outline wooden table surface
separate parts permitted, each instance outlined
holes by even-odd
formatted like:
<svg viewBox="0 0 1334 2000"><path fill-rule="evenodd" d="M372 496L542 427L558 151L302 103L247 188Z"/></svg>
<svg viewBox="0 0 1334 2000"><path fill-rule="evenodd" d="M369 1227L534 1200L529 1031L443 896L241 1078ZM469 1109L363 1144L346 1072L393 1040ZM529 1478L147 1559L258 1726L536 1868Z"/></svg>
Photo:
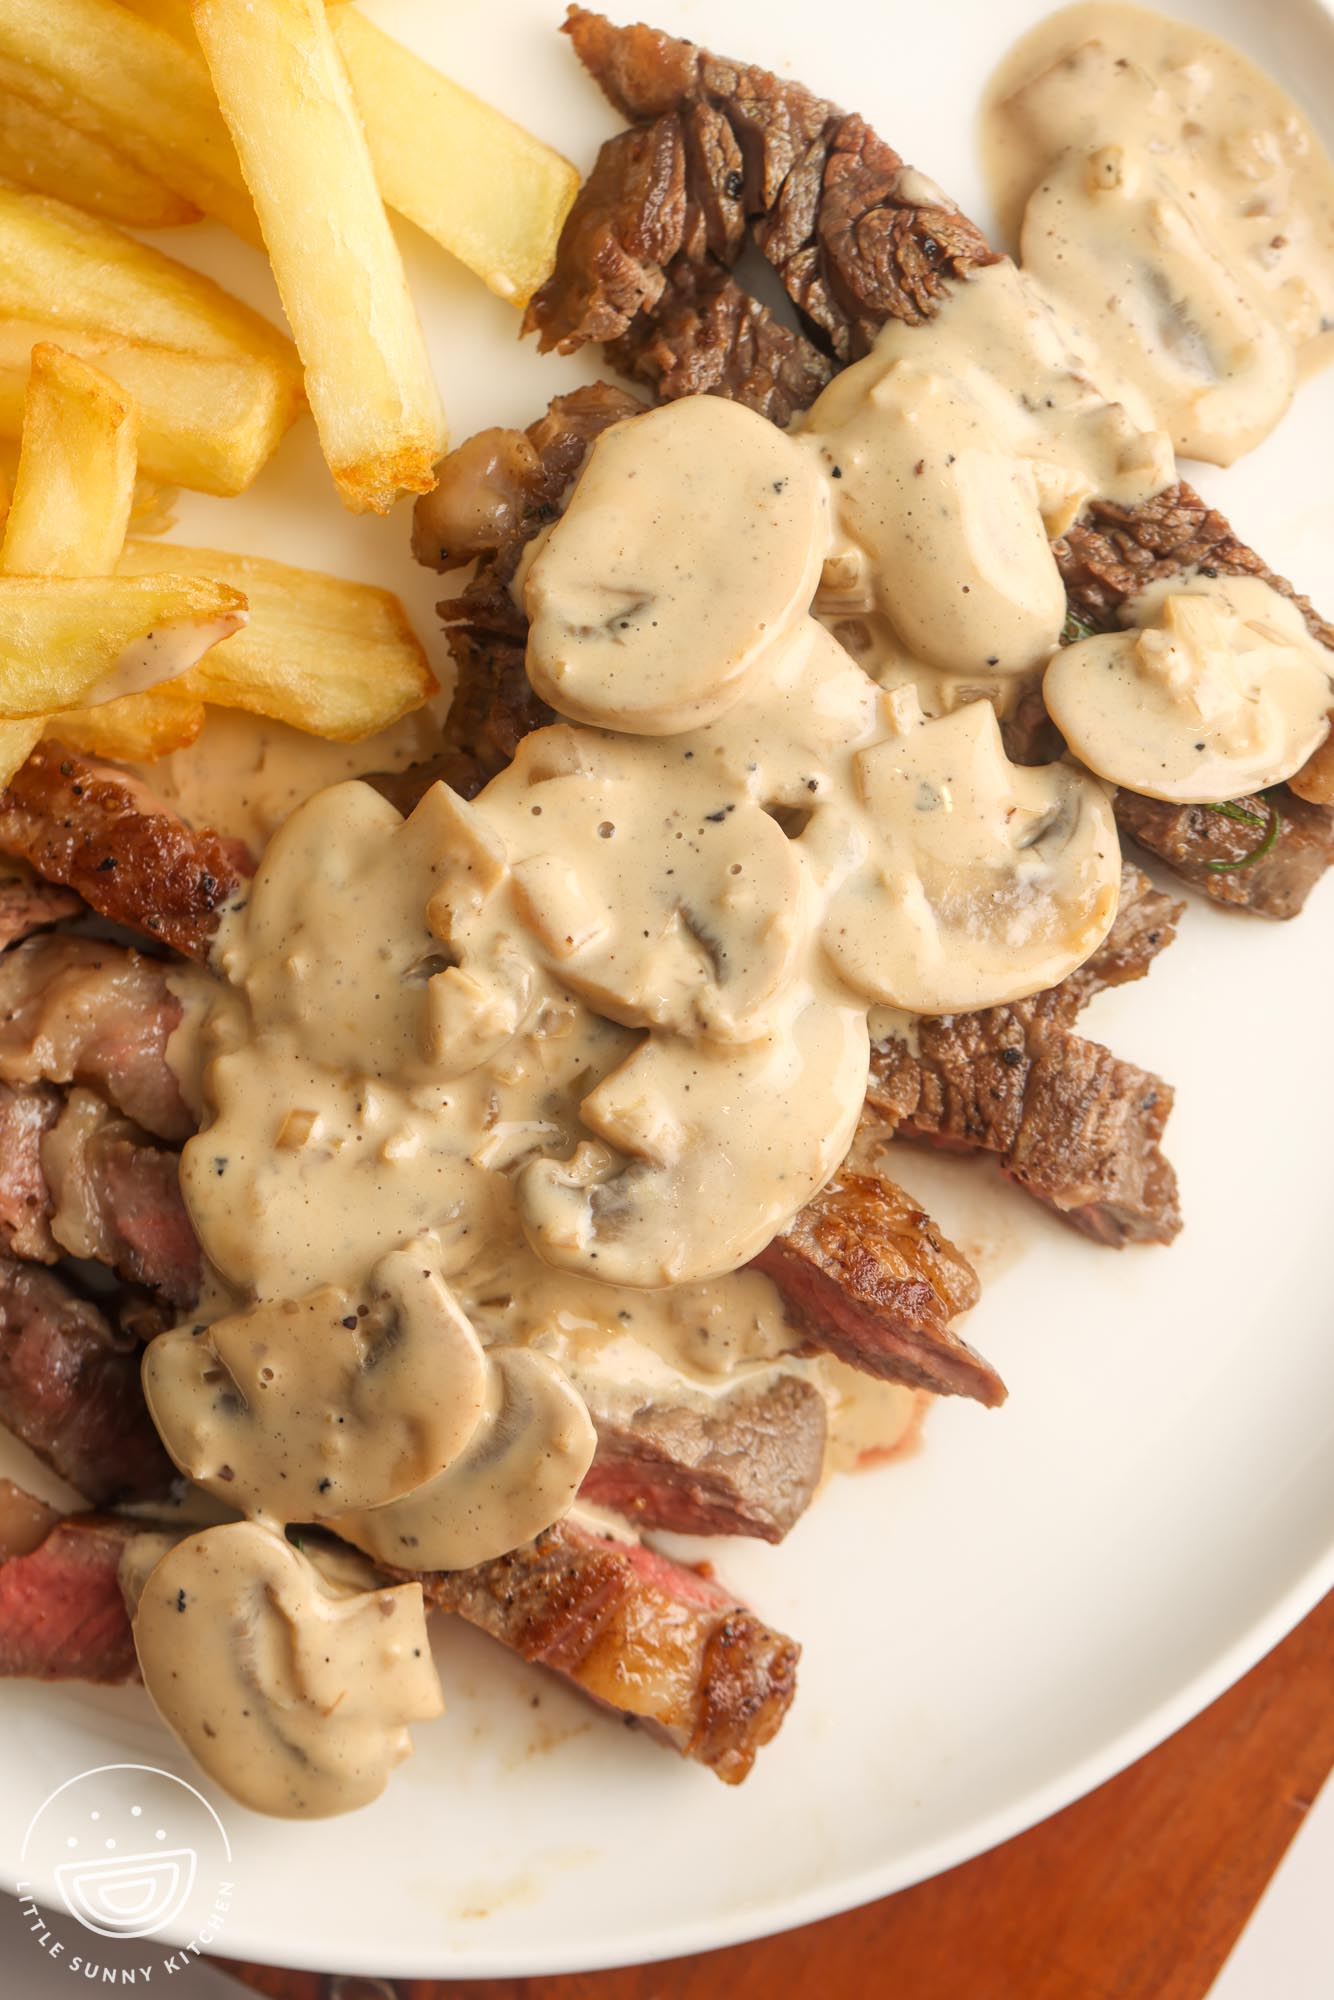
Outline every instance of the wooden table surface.
<svg viewBox="0 0 1334 2000"><path fill-rule="evenodd" d="M768 1940L696 1958L602 1974L480 1982L450 1980L380 1982L227 1964L225 1969L271 2000L686 2000L893 1999L898 2000L1202 2000L1334 1761L1334 1599L1332 1594L1266 1659L1202 1715L1138 1764L1050 1820L974 1861L878 1904Z"/></svg>

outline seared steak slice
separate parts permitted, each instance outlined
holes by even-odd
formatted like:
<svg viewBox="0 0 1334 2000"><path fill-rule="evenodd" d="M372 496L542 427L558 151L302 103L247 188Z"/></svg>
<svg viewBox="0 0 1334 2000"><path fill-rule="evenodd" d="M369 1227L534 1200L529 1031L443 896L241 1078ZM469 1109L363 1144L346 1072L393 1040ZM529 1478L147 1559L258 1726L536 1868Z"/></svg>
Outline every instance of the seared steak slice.
<svg viewBox="0 0 1334 2000"><path fill-rule="evenodd" d="M0 951L53 924L78 915L83 906L79 897L61 886L45 882L17 864L5 863L0 874Z"/></svg>
<svg viewBox="0 0 1334 2000"><path fill-rule="evenodd" d="M517 1551L468 1571L427 1573L420 1578L428 1605L455 1613L527 1659L553 1669L603 1705L650 1728L684 1756L704 1764L727 1783L741 1783L760 1749L776 1734L795 1693L798 1646L770 1629L714 1582L640 1545L607 1540L569 1518Z"/></svg>
<svg viewBox="0 0 1334 2000"><path fill-rule="evenodd" d="M142 1530L140 1524L89 1513L59 1520L35 1546L0 1563L0 1676L34 1678L49 1681L72 1679L117 1684L138 1679L138 1668L129 1619L117 1575L126 1543Z"/></svg>
<svg viewBox="0 0 1334 2000"><path fill-rule="evenodd" d="M181 1017L181 1005L167 985L168 965L118 945L86 937L60 935L34 939L0 958L0 1079L17 1086L42 1082L85 1084L156 1137L180 1142L196 1125L166 1059L167 1044Z"/></svg>
<svg viewBox="0 0 1334 2000"><path fill-rule="evenodd" d="M38 1266L0 1260L0 1420L92 1503L104 1504L118 1498L142 1498L165 1492L175 1475L148 1414L141 1390L138 1350L114 1332L98 1307L76 1295L58 1274Z"/></svg>
<svg viewBox="0 0 1334 2000"><path fill-rule="evenodd" d="M212 832L193 830L126 774L106 769L44 740L0 793L0 850L26 860L45 880L72 888L98 913L200 960L206 956L218 916L246 876L243 847Z"/></svg>
<svg viewBox="0 0 1334 2000"><path fill-rule="evenodd" d="M658 403L707 392L724 395L783 427L814 401L833 373L832 364L810 341L786 326L742 289L723 266L699 266L679 257L667 271L667 290L652 312L642 312L605 348L609 359L623 373L648 387Z"/></svg>
<svg viewBox="0 0 1334 2000"><path fill-rule="evenodd" d="M1334 857L1334 813L1326 809L1334 797L1334 752L1323 746L1291 784L1276 787L1262 798L1228 802L1232 810L1169 804L1122 791L1115 802L1121 829L1217 902L1281 920L1295 916ZM1235 536L1226 519L1184 483L1180 483L1133 510L1096 500L1083 519L1053 546L1074 614L1081 623L1095 630L1115 628L1119 607L1149 584L1187 571L1256 576L1298 605L1315 639L1334 649L1334 631L1305 598Z"/></svg>
<svg viewBox="0 0 1334 2000"><path fill-rule="evenodd" d="M1125 866L1117 919L1099 951L1056 988L1008 1006L917 1023L914 1047L896 1038L873 1045L867 1105L905 1137L960 1151L992 1154L1009 1177L1083 1233L1107 1244L1171 1241L1181 1227L1175 1176L1159 1145L1172 1102L1170 1086L1070 1031L1080 1010L1096 992L1141 977L1173 936L1183 905L1154 890L1140 870Z"/></svg>
<svg viewBox="0 0 1334 2000"><path fill-rule="evenodd" d="M1334 858L1334 810L1307 802L1285 784L1263 794L1228 802L1226 810L1208 806L1176 805L1119 791L1114 805L1121 830L1217 903L1279 921L1296 916Z"/></svg>
<svg viewBox="0 0 1334 2000"><path fill-rule="evenodd" d="M58 1116L63 1102L58 1091L45 1084L12 1087L0 1081L0 1253L41 1262L55 1262L58 1251L49 1229L50 1198L41 1158L41 1140Z"/></svg>
<svg viewBox="0 0 1334 2000"><path fill-rule="evenodd" d="M576 6L564 24L580 57L614 105L644 132L678 131L672 154L684 168L679 250L698 266L709 256L731 264L742 249L744 219L794 301L841 361L864 354L887 317L915 323L933 314L949 280L994 259L979 231L856 116L758 66L738 64L644 26L620 28ZM530 305L526 326L551 346L558 325L563 346L616 337L596 328L605 287L588 254L588 236L595 219L616 213L620 241L634 240L634 194L623 166L605 148L596 173L597 201L579 196L563 233L553 274ZM641 303L651 310L662 288Z"/></svg>
<svg viewBox="0 0 1334 2000"><path fill-rule="evenodd" d="M1006 1388L993 1368L955 1333L950 1322L977 1302L980 1287L971 1266L906 1192L881 1175L842 1170L753 1262L777 1284L790 1316L815 1346L870 1374L942 1395L963 1394L991 1407L1005 1400Z"/></svg>
<svg viewBox="0 0 1334 2000"><path fill-rule="evenodd" d="M49 1228L56 1243L71 1255L103 1262L132 1284L143 1286L176 1307L186 1308L198 1298L201 1280L201 1253L181 1195L178 1155L150 1144L132 1123L115 1115L91 1092L75 1089L42 1144L41 1161L53 1205Z"/></svg>
<svg viewBox="0 0 1334 2000"><path fill-rule="evenodd" d="M809 1504L822 1474L826 1425L824 1399L813 1384L793 1376L782 1376L760 1388L736 1388L706 1413L690 1407L648 1404L624 1418L598 1408L593 1394L587 1396L598 1434L597 1455L580 1491L585 1499L614 1508L639 1527L702 1535L739 1534L780 1542Z"/></svg>
<svg viewBox="0 0 1334 2000"><path fill-rule="evenodd" d="M1288 582L1267 567L1259 556L1236 537L1225 518L1182 481L1142 504L1130 509L1098 498L1090 502L1082 519L1052 546L1073 612L1080 622L1096 630L1115 629L1119 607L1150 584L1193 570L1258 577L1299 606L1315 639L1334 648L1334 630Z"/></svg>

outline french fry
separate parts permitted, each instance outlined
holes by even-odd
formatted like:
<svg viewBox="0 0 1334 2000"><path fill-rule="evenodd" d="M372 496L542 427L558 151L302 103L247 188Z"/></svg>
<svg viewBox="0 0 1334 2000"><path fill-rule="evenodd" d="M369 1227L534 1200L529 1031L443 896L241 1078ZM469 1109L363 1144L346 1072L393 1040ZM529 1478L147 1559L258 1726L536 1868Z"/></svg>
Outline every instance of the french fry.
<svg viewBox="0 0 1334 2000"><path fill-rule="evenodd" d="M290 373L294 394L299 394L300 368L292 342L259 313L239 302L209 278L63 201L0 186L0 314L123 335L136 340L207 357L267 358Z"/></svg>
<svg viewBox="0 0 1334 2000"><path fill-rule="evenodd" d="M108 376L48 342L33 347L19 461L0 559L6 575L110 576L121 553L135 491L138 409Z"/></svg>
<svg viewBox="0 0 1334 2000"><path fill-rule="evenodd" d="M386 512L399 493L428 491L446 442L443 414L400 256L385 214L357 110L321 0L268 0L261 11L248 0L193 0L192 18L252 195L283 303L306 369L306 387L324 453L343 501L352 510Z"/></svg>
<svg viewBox="0 0 1334 2000"><path fill-rule="evenodd" d="M202 577L158 574L106 578L0 577L0 715L13 720L34 719L130 694L187 671L207 648L240 629L246 614L245 598L227 586Z"/></svg>
<svg viewBox="0 0 1334 2000"><path fill-rule="evenodd" d="M161 28L138 19L114 0L5 0L0 9L0 55L13 88L39 108L124 152L143 170L250 241L257 240L256 222L236 158L200 59Z"/></svg>
<svg viewBox="0 0 1334 2000"><path fill-rule="evenodd" d="M328 12L363 121L378 184L386 202L470 268L496 294L522 307L550 272L563 221L580 187L579 173L567 160L487 103L439 73L348 4L332 4Z"/></svg>
<svg viewBox="0 0 1334 2000"><path fill-rule="evenodd" d="M244 709L328 738L351 741L380 730L426 701L437 688L422 649L395 595L382 589L257 558L204 549L130 540L120 566L123 575L170 570L215 576L245 595L251 615L244 630L211 650L178 687L214 705Z"/></svg>
<svg viewBox="0 0 1334 2000"><path fill-rule="evenodd" d="M62 196L85 210L126 227L152 229L181 225L197 219L201 212L182 196L144 172L114 147L65 123L5 87L0 90L0 176L30 192Z"/></svg>
<svg viewBox="0 0 1334 2000"><path fill-rule="evenodd" d="M575 166L498 110L431 67L349 5L331 2L329 16L361 116L382 198L472 270L497 295L521 307L550 272L562 224L581 183ZM190 0L120 0L129 10L171 33L187 45L197 46L190 16Z"/></svg>
<svg viewBox="0 0 1334 2000"><path fill-rule="evenodd" d="M39 721L0 721L0 785L6 785L31 753L43 736L43 724Z"/></svg>
<svg viewBox="0 0 1334 2000"><path fill-rule="evenodd" d="M57 333L61 346L101 369L134 397L140 407L140 465L146 475L164 484L231 496L247 489L294 419L298 407L289 371L267 358L206 357L166 349L113 334L0 318L0 435L19 435L32 347Z"/></svg>
<svg viewBox="0 0 1334 2000"><path fill-rule="evenodd" d="M66 712L51 719L44 731L72 749L91 756L126 762L149 762L195 741L204 726L205 710L201 700L170 687L158 687L144 693L125 696L98 706ZM3 743L0 737L0 768L3 763Z"/></svg>

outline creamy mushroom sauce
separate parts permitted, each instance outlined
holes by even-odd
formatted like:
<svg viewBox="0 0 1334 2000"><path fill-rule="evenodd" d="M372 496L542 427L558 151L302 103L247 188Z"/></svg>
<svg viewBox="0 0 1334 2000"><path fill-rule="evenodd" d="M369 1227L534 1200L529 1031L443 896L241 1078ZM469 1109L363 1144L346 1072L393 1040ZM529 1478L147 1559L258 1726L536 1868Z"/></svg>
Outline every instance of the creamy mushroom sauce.
<svg viewBox="0 0 1334 2000"><path fill-rule="evenodd" d="M152 1343L144 1371L150 1406L177 1465L243 1519L139 1550L126 1576L145 1681L163 1713L218 1780L264 1811L337 1812L374 1796L407 1748L407 1725L438 1710L419 1586L307 1559L282 1530L315 1521L397 1571L472 1565L517 1545L571 1508L596 1444L585 1400L614 1421L651 1401L699 1408L788 1372L816 1382L830 1412L827 1470L885 1453L911 1429L917 1397L802 1354L772 1284L744 1266L826 1180L847 1152L864 1095L869 1033L1017 998L1057 982L1098 945L1114 916L1119 857L1105 778L1169 797L1224 798L1291 771L1320 737L1329 677L1294 608L1257 580L1190 579L1129 606L1124 631L1060 648L1066 606L1050 545L1095 493L1132 506L1170 483L1181 411L1130 341L1093 342L1054 292L1002 259L959 283L926 326L891 326L788 435L726 401L692 398L613 428L595 445L563 514L529 549L515 584L530 618L529 676L564 719L527 740L472 805L436 785L408 820L355 781L314 793L279 825L248 896L224 918L209 972L174 975L187 1010L170 1052L204 1127L185 1153L182 1186L209 1263L206 1301L193 1323ZM1086 762L1020 769L1005 757L998 721L1044 674L1052 711ZM1033 119L1034 181L1045 173L1064 86L1025 97L1022 72L992 115ZM278 790L251 818L264 833L309 786L285 756ZM1307 322L1275 280L1264 324ZM1315 169L1284 183L1309 208Z"/></svg>
<svg viewBox="0 0 1334 2000"><path fill-rule="evenodd" d="M1235 49L1187 23L1124 4L1072 6L1046 19L1010 51L989 85L981 125L982 147L1004 229L1020 245L1023 263L1084 329L1101 359L1136 383L1180 452L1226 466L1268 434L1289 403L1300 368L1327 359L1334 320L1334 168L1299 109L1279 86Z"/></svg>

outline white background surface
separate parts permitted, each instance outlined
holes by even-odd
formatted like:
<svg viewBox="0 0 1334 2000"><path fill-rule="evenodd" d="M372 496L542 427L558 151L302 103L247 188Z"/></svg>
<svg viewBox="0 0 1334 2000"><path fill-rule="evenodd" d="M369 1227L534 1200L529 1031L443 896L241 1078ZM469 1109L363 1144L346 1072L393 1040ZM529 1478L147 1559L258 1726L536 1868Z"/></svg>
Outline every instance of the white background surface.
<svg viewBox="0 0 1334 2000"><path fill-rule="evenodd" d="M1074 1237L977 1169L905 1156L901 1176L981 1261L988 1288L970 1332L1010 1382L1005 1412L942 1404L919 1457L830 1490L782 1548L709 1544L722 1576L805 1646L801 1694L787 1727L738 1794L614 1726L461 1629L440 1632L448 1710L378 1804L351 1822L275 1826L218 1800L237 1845L239 1894L229 1948L261 1959L403 1972L534 1972L700 1949L878 1896L1005 1837L1106 1777L1186 1719L1271 1645L1334 1577L1334 1346L1328 1338L1328 1125L1334 1102L1334 1039L1327 1031L1334 890L1327 879L1297 925L1253 926L1192 904L1182 937L1147 983L1097 1002L1089 1030L1177 1086L1169 1148L1182 1176L1188 1231L1172 1251L1104 1252ZM792 73L867 113L890 140L986 220L971 139L971 112L993 60L1041 8L1031 0L825 0L646 0L631 11ZM559 0L372 0L368 12L586 163L613 121L556 34ZM409 564L405 515L374 524L339 513L306 426L242 502L189 501L180 538L272 553L397 585L431 641L435 581ZM0 1688L0 1881L11 1879L23 1826L42 1797L78 1770L127 1755L187 1771L138 1692L10 1685ZM594 363L544 361L516 345L513 314L406 231L409 268L458 438L495 421L524 421ZM1325 374L1276 436L1238 469L1207 481L1243 535L1318 596L1334 569L1334 504L1328 493L1334 374ZM1176 11L1215 23L1262 58L1314 109L1334 118L1334 40L1315 0L1180 0ZM273 297L258 257L206 230L170 243L263 305Z"/></svg>

